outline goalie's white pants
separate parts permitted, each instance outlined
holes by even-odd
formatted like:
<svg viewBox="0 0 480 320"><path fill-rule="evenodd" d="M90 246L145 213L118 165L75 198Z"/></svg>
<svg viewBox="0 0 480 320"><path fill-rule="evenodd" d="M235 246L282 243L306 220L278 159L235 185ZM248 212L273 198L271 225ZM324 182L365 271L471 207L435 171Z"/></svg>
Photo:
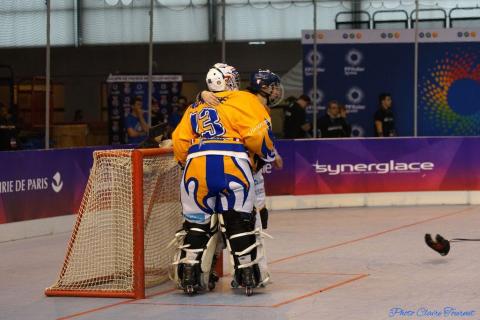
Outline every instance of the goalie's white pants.
<svg viewBox="0 0 480 320"><path fill-rule="evenodd" d="M255 198L256 218L255 225L255 229L262 231L262 225L260 213L259 214L260 210L266 206L266 196L263 173L260 169L258 172L254 174ZM260 234L260 240L262 244L260 249L262 252L263 257L258 261L258 264L262 273L269 275L267 261L265 246L265 242L262 236Z"/></svg>

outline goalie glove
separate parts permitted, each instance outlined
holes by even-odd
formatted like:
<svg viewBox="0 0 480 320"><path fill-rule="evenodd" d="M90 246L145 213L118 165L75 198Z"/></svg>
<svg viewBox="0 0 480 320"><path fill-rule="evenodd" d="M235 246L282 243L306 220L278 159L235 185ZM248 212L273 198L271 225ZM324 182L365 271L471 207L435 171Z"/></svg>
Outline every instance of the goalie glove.
<svg viewBox="0 0 480 320"><path fill-rule="evenodd" d="M438 234L436 235L435 240L433 240L430 234L425 234L425 241L428 246L432 249L440 254L440 255L445 256L449 253L450 249L450 242Z"/></svg>

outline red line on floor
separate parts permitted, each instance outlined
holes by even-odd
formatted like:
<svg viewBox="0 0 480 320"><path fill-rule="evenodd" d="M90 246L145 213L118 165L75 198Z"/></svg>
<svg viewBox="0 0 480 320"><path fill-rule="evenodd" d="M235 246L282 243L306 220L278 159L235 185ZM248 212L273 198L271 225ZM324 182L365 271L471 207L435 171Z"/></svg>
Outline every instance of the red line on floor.
<svg viewBox="0 0 480 320"><path fill-rule="evenodd" d="M340 273L320 272L299 272L279 271L275 271L271 270L272 274L276 274L278 273L283 274L302 275L323 275L342 276L358 276L363 274L355 273Z"/></svg>
<svg viewBox="0 0 480 320"><path fill-rule="evenodd" d="M269 265L279 263L300 257L306 255L319 252L338 247L357 242L379 236L388 233L414 226L424 223L448 217L463 213L477 208L477 206L473 207L470 207L454 212L408 224L369 235L337 244L312 250L287 257L275 260L269 263ZM111 304L70 315L59 318L56 320L65 320L103 310L120 305L133 303L138 304L138 300L127 300L112 304ZM365 274L352 279L338 283L294 299L283 302L278 304L272 306L276 307L290 303L334 288L360 279L369 276ZM147 298L149 298L173 292L175 288L148 295Z"/></svg>
<svg viewBox="0 0 480 320"><path fill-rule="evenodd" d="M124 304L127 304L132 302L132 300L125 300L120 302L119 302L92 309L81 312L74 314L66 316L59 318L56 319L59 320L63 320L70 319L84 315L95 312L110 308L116 306Z"/></svg>
<svg viewBox="0 0 480 320"><path fill-rule="evenodd" d="M372 234L355 239L328 246L315 249L287 257L279 259L269 262L269 266L270 265L294 259L298 257L331 249L343 246L372 238L403 229L414 226L440 219L448 217L469 211L477 207L470 207L458 211L427 219L404 225L383 231Z"/></svg>
<svg viewBox="0 0 480 320"><path fill-rule="evenodd" d="M126 300L119 302L103 306L88 310L70 315L59 318L56 319L58 320L65 320L70 319L88 314L99 311L111 308L120 305L133 303L137 300L133 299L128 299L130 300ZM176 290L176 288L171 288L166 290L165 290L155 293L148 295L146 295L146 298L149 298L165 294L167 294Z"/></svg>
<svg viewBox="0 0 480 320"><path fill-rule="evenodd" d="M358 276L347 280L342 281L321 289L308 293L304 295L287 300L273 305L271 307L275 308L291 303L301 300L320 293L323 292L336 288L355 281L359 280L368 276L368 274L362 274Z"/></svg>
<svg viewBox="0 0 480 320"><path fill-rule="evenodd" d="M190 304L184 303L186 304L176 303L171 303L153 302L149 302L137 301L132 304L143 304L150 305L171 306L175 306L196 307L229 307L250 308L270 308L273 306L263 305L242 305L220 304Z"/></svg>

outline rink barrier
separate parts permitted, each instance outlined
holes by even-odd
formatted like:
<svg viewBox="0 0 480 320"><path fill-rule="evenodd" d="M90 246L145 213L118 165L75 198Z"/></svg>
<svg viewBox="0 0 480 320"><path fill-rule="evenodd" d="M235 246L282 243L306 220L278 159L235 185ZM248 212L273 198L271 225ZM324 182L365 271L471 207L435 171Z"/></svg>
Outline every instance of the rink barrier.
<svg viewBox="0 0 480 320"><path fill-rule="evenodd" d="M278 141L277 147L284 160L284 170L277 171L268 164L263 168L267 193L267 206L274 210L367 206L480 204L480 137L421 137L416 138L285 140ZM107 147L7 152L0 153L0 166L7 170L0 170L0 242L70 231L72 216L78 209L91 166L93 150L113 148ZM36 223L34 219L52 218L43 220Z"/></svg>
<svg viewBox="0 0 480 320"><path fill-rule="evenodd" d="M271 196L266 199L267 208L270 210L294 210L324 208L353 207L403 206L438 205L480 205L480 191L439 191L435 192L411 192L369 193L322 195L286 196ZM66 237L71 233L75 219L75 215L66 215L57 217L38 219L12 223L0 224L0 243L9 241L32 238L42 236L65 233Z"/></svg>

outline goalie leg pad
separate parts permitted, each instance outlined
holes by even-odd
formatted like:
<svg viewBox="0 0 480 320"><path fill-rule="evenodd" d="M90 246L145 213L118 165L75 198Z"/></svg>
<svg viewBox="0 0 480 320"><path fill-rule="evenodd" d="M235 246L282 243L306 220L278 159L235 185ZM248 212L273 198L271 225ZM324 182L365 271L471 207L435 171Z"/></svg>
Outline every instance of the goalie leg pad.
<svg viewBox="0 0 480 320"><path fill-rule="evenodd" d="M177 283L178 287L183 289L187 286L193 286L197 289L207 289L209 283L213 260L217 246L218 234L217 219L212 217L210 224L198 224L185 221L183 226L183 230L177 233L175 241L177 244L177 250L175 254L173 265L174 265L172 279Z"/></svg>
<svg viewBox="0 0 480 320"><path fill-rule="evenodd" d="M221 227L225 235L227 248L229 252L230 261L234 268L234 282L238 283L239 285L253 287L266 285L270 278L266 265L261 228L255 228L255 215L252 213L229 211L219 215Z"/></svg>

